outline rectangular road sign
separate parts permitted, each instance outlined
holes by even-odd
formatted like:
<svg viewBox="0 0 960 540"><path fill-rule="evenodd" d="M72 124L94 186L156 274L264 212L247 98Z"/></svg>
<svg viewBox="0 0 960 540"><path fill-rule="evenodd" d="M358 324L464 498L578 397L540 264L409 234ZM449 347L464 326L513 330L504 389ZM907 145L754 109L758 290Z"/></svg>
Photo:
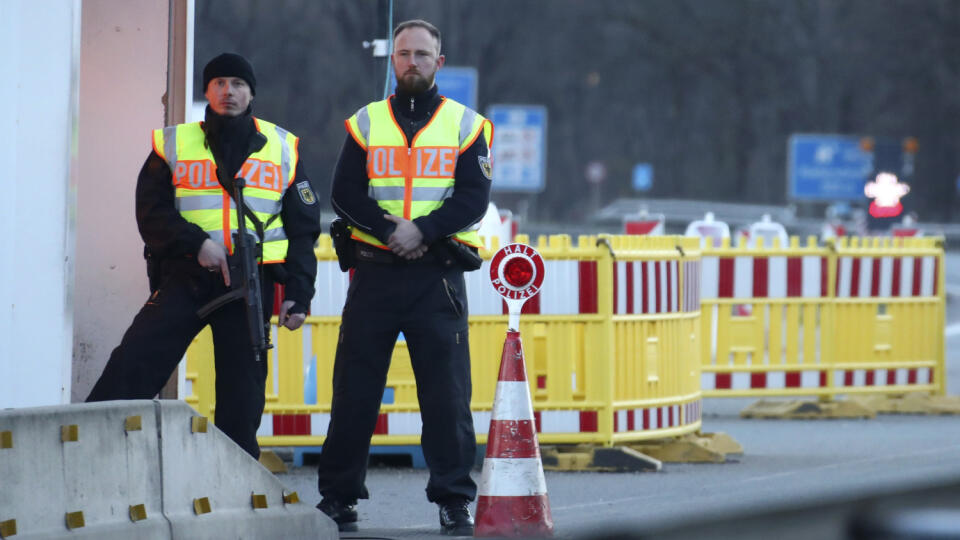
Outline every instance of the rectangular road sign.
<svg viewBox="0 0 960 540"><path fill-rule="evenodd" d="M487 116L494 123L493 166L492 191L539 192L545 188L546 152L547 148L547 108L540 105L490 105Z"/></svg>
<svg viewBox="0 0 960 540"><path fill-rule="evenodd" d="M873 154L860 148L860 137L856 136L801 134L795 134L790 137L788 144L788 196L790 200L823 201L852 201L863 200L865 196L863 190L868 176L873 168Z"/></svg>
<svg viewBox="0 0 960 540"><path fill-rule="evenodd" d="M477 83L478 79L477 70L472 67L443 66L436 74L436 83L440 94L477 111Z"/></svg>
<svg viewBox="0 0 960 540"><path fill-rule="evenodd" d="M638 163L633 167L632 186L635 191L645 192L650 190L653 186L653 168L652 164L646 163Z"/></svg>

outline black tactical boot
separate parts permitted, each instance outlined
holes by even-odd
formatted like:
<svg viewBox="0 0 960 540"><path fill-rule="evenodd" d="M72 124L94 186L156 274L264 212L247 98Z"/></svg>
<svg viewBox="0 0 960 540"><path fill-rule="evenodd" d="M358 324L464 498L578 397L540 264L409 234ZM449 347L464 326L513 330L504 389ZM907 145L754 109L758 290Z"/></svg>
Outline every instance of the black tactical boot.
<svg viewBox="0 0 960 540"><path fill-rule="evenodd" d="M335 499L324 498L316 507L337 523L339 531L344 532L352 532L357 531L358 527L357 525L358 515L353 505L347 504Z"/></svg>
<svg viewBox="0 0 960 540"><path fill-rule="evenodd" d="M439 508L439 516L441 528L444 534L455 536L472 536L474 533L474 521L469 508L469 501L466 499L456 498L447 500L438 504Z"/></svg>

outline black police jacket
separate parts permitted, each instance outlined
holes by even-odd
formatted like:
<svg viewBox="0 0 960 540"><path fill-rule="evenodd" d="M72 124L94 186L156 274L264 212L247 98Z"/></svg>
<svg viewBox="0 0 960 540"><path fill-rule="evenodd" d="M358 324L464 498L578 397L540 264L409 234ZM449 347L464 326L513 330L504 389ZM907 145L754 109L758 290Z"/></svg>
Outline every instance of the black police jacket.
<svg viewBox="0 0 960 540"><path fill-rule="evenodd" d="M210 237L198 226L185 220L175 206L175 192L169 165L155 152L151 152L140 171L136 191L136 218L139 231L145 243L145 253L157 263L161 272L207 272L195 260L203 242ZM305 312L314 294L317 261L313 249L321 229L319 204L313 187L314 197L302 197L294 185L304 181L312 183L306 175L301 158L297 163L294 180L282 199L281 216L288 241L287 257L280 268L270 268L278 265L265 265L273 280L284 283L285 300L294 300L297 304L291 312ZM263 142L256 143L260 136L252 126L249 108L245 115L225 121L208 109L205 126L218 167L227 178L232 178L249 155L262 147ZM218 133L207 128L222 128Z"/></svg>
<svg viewBox="0 0 960 540"><path fill-rule="evenodd" d="M489 158L488 142L482 132L475 142L459 155L454 172L455 182L452 195L438 208L429 214L413 220L423 235L423 244L431 245L480 221L488 208L491 181L481 166L481 157ZM386 244L397 225L383 217L385 211L368 195L367 152L347 133L334 173L331 200L334 209L342 218ZM435 84L430 90L416 95L406 94L399 90L390 99L395 118L409 141L413 141L413 135L425 126L442 101Z"/></svg>

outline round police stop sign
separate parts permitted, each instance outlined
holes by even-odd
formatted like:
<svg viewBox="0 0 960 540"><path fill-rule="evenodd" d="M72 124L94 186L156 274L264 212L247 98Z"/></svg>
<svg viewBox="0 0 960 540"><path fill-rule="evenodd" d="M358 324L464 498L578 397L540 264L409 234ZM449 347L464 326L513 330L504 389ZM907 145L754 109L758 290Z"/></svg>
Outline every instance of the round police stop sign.
<svg viewBox="0 0 960 540"><path fill-rule="evenodd" d="M503 247L493 256L490 266L490 276L491 282L496 292L508 300L525 300L537 294L540 290L544 276L544 265L542 257L534 248L525 244L513 243Z"/></svg>

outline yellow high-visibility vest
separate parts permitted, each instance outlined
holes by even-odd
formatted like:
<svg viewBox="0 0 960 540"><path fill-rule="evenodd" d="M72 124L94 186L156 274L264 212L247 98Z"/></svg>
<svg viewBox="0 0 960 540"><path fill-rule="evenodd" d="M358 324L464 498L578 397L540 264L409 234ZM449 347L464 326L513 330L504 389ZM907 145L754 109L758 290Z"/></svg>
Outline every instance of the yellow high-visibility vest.
<svg viewBox="0 0 960 540"><path fill-rule="evenodd" d="M451 99L444 98L427 125L415 135L410 143L394 117L388 100L374 102L362 108L345 122L347 131L367 153L367 172L369 180L369 195L388 213L411 220L428 214L442 205L444 200L452 195L455 181L454 172L459 154L471 145L482 131L488 144L492 143L492 124L478 113ZM483 245L475 227L455 233L452 238L479 249ZM353 238L384 249L385 245L372 235L351 227Z"/></svg>
<svg viewBox="0 0 960 540"><path fill-rule="evenodd" d="M153 131L153 148L169 165L175 190L175 206L186 220L197 225L215 241L224 245L228 253L233 253L233 234L237 232L237 218L235 204L229 193L218 182L214 157L211 151L205 144L205 135L198 121L159 129ZM285 260L288 243L280 215L282 198L294 178L298 156L298 138L282 128L264 120L254 118L256 129L268 139L264 147L249 156L235 176L245 178L244 203L265 227L263 242L263 263L279 263ZM254 223L246 217L247 232L255 237L250 240L257 241Z"/></svg>

